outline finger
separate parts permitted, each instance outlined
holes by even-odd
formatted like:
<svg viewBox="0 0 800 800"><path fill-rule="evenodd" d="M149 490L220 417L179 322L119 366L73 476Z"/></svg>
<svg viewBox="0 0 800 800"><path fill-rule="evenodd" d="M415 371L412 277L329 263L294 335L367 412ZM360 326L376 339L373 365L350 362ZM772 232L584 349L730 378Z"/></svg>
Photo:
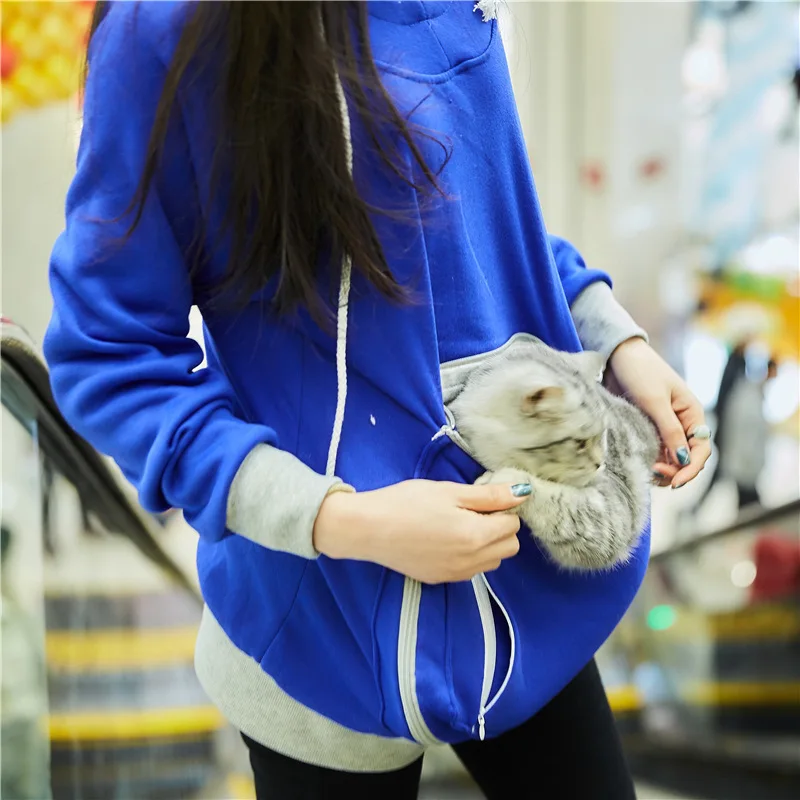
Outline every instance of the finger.
<svg viewBox="0 0 800 800"><path fill-rule="evenodd" d="M652 472L652 482L656 485L661 487L670 486L674 477L678 472L679 468L670 463L663 461L658 461L653 465Z"/></svg>
<svg viewBox="0 0 800 800"><path fill-rule="evenodd" d="M519 538L517 535L519 527L513 534L499 538L489 544L478 553L478 557L483 561L489 561L497 559L501 560L515 556L519 552L520 546Z"/></svg>
<svg viewBox="0 0 800 800"><path fill-rule="evenodd" d="M686 467L690 462L691 456L685 428L673 407L674 403L661 400L648 407L647 411L657 428L660 436L672 460L681 467Z"/></svg>
<svg viewBox="0 0 800 800"><path fill-rule="evenodd" d="M677 472L672 481L672 489L678 489L685 485L696 477L704 467L711 454L711 445L708 440L704 440L695 445L692 445L691 454L691 464Z"/></svg>
<svg viewBox="0 0 800 800"><path fill-rule="evenodd" d="M675 489L679 488L695 478L704 467L711 454L711 441L707 439L698 439L692 436L692 432L699 426L706 424L703 408L693 395L683 393L674 399L676 415L680 422L687 438L690 451L690 463L677 472L673 478L672 485Z"/></svg>
<svg viewBox="0 0 800 800"><path fill-rule="evenodd" d="M500 513L484 516L479 519L478 526L480 545L480 550L484 550L512 539L515 540L521 526L520 518L515 514L505 514Z"/></svg>
<svg viewBox="0 0 800 800"><path fill-rule="evenodd" d="M484 513L509 510L517 507L526 501L527 497L531 494L532 488L529 483L520 483L515 485L503 484L473 485L457 485L457 500L459 507L468 510Z"/></svg>
<svg viewBox="0 0 800 800"><path fill-rule="evenodd" d="M512 540L516 542L516 546L513 550L506 548L495 552L482 559L478 567L478 572L488 572L496 570L501 565L504 560L514 557L519 550L519 543L516 537Z"/></svg>

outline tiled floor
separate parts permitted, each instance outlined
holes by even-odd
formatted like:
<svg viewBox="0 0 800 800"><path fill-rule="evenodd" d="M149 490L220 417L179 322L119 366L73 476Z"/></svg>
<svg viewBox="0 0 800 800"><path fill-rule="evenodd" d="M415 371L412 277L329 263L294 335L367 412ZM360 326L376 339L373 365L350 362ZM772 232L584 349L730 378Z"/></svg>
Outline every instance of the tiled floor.
<svg viewBox="0 0 800 800"><path fill-rule="evenodd" d="M637 784L637 790L638 800L701 800L698 798L690 798L684 795L678 795L665 790L648 785L642 784Z"/></svg>
<svg viewBox="0 0 800 800"><path fill-rule="evenodd" d="M439 785L432 785L423 788L420 793L419 800L482 800L483 795L473 789ZM649 785L639 784L637 788L638 800L699 800L699 798L690 798L683 795L678 795Z"/></svg>
<svg viewBox="0 0 800 800"><path fill-rule="evenodd" d="M431 783L422 786L418 800L483 800L483 795L475 789L439 783ZM201 799L224 797L237 800L255 800L255 796L249 776L241 775L230 776L227 783L204 793ZM698 798L690 798L683 795L678 795L649 785L637 784L637 790L638 800L701 800Z"/></svg>

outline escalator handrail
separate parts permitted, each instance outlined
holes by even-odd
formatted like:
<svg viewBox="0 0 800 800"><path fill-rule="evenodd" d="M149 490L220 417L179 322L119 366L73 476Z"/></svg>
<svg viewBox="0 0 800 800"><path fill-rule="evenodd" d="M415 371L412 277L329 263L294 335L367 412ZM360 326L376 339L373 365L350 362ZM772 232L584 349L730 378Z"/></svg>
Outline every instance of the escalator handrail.
<svg viewBox="0 0 800 800"><path fill-rule="evenodd" d="M154 562L182 586L199 599L197 588L191 580L158 542L158 524L130 500L117 478L99 453L70 427L59 410L52 395L47 367L28 337L20 328L4 318L0 327L0 355L3 385L21 387L30 398L39 431L39 439L47 441L57 450L65 476L74 483L78 482L83 489L82 500L86 500L90 509L97 514L109 532L125 536L149 559Z"/></svg>
<svg viewBox="0 0 800 800"><path fill-rule="evenodd" d="M663 562L677 555L691 552L700 548L711 542L753 527L759 527L790 515L800 518L800 499L796 499L789 502L773 508L766 509L758 508L740 513L736 520L730 524L671 546L652 555L651 562Z"/></svg>

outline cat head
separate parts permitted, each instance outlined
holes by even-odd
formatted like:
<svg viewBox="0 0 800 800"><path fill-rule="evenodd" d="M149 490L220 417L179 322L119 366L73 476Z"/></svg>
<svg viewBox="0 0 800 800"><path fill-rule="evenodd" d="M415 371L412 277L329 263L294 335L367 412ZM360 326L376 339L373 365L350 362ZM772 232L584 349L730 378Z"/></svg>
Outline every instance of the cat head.
<svg viewBox="0 0 800 800"><path fill-rule="evenodd" d="M454 406L457 426L480 462L492 470L511 465L544 479L578 486L587 485L604 465L605 453L606 406L597 387L603 364L603 356L590 352L575 354L560 353L543 345L517 355L513 355L472 377Z"/></svg>

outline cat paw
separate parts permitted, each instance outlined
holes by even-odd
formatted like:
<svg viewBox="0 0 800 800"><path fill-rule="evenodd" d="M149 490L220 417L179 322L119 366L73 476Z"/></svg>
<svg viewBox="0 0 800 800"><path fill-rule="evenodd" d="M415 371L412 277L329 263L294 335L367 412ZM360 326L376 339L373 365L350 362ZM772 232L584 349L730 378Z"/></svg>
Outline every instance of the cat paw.
<svg viewBox="0 0 800 800"><path fill-rule="evenodd" d="M513 485L524 484L531 484L532 480L531 476L522 470L514 468L504 468L491 473L491 477L488 483L497 484L509 484Z"/></svg>
<svg viewBox="0 0 800 800"><path fill-rule="evenodd" d="M488 471L484 473L479 477L475 480L474 485L486 485L492 483L492 479L494 474L492 471Z"/></svg>
<svg viewBox="0 0 800 800"><path fill-rule="evenodd" d="M630 548L616 548L607 543L591 542L584 537L567 538L556 541L549 541L537 536L552 560L562 567L574 572L607 572L623 565L630 560L631 552Z"/></svg>
<svg viewBox="0 0 800 800"><path fill-rule="evenodd" d="M509 468L505 468L495 472L487 471L475 481L475 485L500 484L509 484L514 487L523 484L530 483L531 479L529 475L523 471ZM505 514L516 514L520 513L520 506L516 506L506 511L494 512Z"/></svg>

